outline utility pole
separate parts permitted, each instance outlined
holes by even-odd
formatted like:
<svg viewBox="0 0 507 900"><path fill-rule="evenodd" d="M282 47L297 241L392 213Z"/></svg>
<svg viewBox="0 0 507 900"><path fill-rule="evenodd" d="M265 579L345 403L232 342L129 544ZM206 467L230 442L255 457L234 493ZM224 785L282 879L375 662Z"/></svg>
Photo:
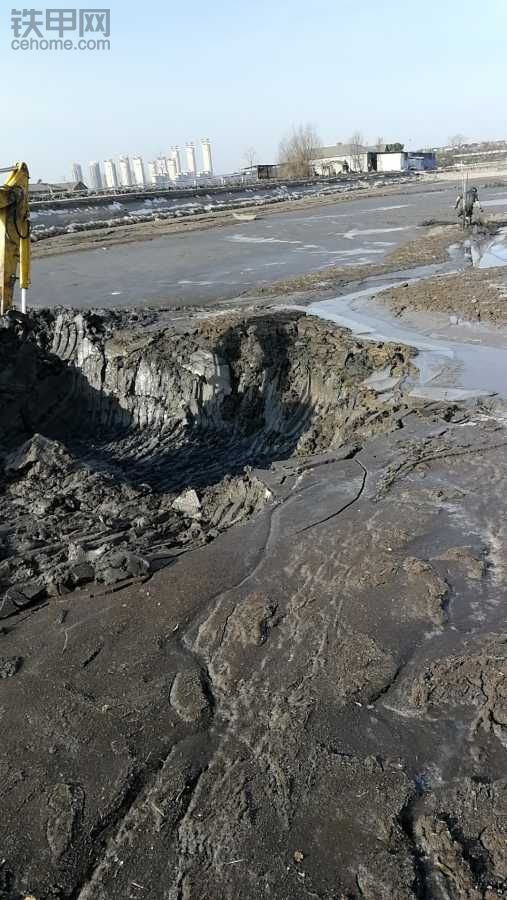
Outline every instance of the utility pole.
<svg viewBox="0 0 507 900"><path fill-rule="evenodd" d="M468 185L469 175L468 170L464 170L463 175L463 183L462 187L463 193L463 218L462 229L465 230L466 228L466 197L468 190Z"/></svg>

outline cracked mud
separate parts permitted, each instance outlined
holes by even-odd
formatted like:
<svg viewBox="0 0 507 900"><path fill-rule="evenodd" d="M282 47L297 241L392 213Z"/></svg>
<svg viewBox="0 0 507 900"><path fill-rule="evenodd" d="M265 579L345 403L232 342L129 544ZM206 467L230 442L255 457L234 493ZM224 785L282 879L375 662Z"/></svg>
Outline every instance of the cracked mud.
<svg viewBox="0 0 507 900"><path fill-rule="evenodd" d="M506 727L505 530L500 486L506 478L504 411L499 403L433 404L410 400L397 391L378 396L366 382L375 371L401 375L412 365L410 350L390 344L363 343L344 331L300 313L227 314L180 325L155 314L74 314L68 311L2 321L0 533L2 784L0 898L251 900L462 898L491 900L507 895Z"/></svg>

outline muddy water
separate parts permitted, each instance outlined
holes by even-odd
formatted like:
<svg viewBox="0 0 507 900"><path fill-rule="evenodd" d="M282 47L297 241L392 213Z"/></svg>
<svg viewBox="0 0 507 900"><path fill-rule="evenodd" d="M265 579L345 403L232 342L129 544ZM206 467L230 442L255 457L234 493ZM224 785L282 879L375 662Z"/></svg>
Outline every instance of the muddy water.
<svg viewBox="0 0 507 900"><path fill-rule="evenodd" d="M502 267L507 265L507 228L502 228L494 238L481 246L477 241L471 241L471 250L473 265L478 268L487 268Z"/></svg>
<svg viewBox="0 0 507 900"><path fill-rule="evenodd" d="M415 312L401 319L393 315L387 306L375 301L377 295L401 283L414 283L424 277L435 276L436 266L404 273L404 279L376 279L375 283L351 293L312 304L307 311L311 314L333 321L366 340L398 342L415 348L418 352L416 359L418 373L415 377L406 379L403 387L413 396L435 399L456 400L491 394L507 395L507 330L494 329L481 323L462 322L457 317L431 316ZM439 269L442 274L449 274L447 266Z"/></svg>

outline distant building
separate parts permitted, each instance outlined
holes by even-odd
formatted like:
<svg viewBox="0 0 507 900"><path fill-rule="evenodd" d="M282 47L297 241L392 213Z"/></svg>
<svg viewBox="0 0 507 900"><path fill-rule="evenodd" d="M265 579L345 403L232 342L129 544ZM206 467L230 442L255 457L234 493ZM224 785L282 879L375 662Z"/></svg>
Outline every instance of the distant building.
<svg viewBox="0 0 507 900"><path fill-rule="evenodd" d="M133 158L132 163L133 180L135 185L141 187L146 186L146 178L145 174L144 163L142 157L138 156Z"/></svg>
<svg viewBox="0 0 507 900"><path fill-rule="evenodd" d="M188 174L194 176L197 174L197 168L195 151L195 147L193 143L191 143L186 145L187 171Z"/></svg>
<svg viewBox="0 0 507 900"><path fill-rule="evenodd" d="M182 173L182 168L181 163L180 152L179 147L175 146L176 147L171 148L170 157L174 160L176 171L176 177L179 177Z"/></svg>
<svg viewBox="0 0 507 900"><path fill-rule="evenodd" d="M390 151L378 152L376 155L376 163L375 170L379 172L397 172L408 171L409 167L409 156L408 152L402 150L400 151Z"/></svg>
<svg viewBox="0 0 507 900"><path fill-rule="evenodd" d="M280 171L280 166L275 164L263 164L257 165L258 164L245 168L242 172L243 175L261 180L277 179L277 178L282 177Z"/></svg>
<svg viewBox="0 0 507 900"><path fill-rule="evenodd" d="M437 167L436 156L433 151L426 151L416 154L404 150L404 145L400 143L383 144L377 147L339 143L333 146L316 148L312 151L311 165L316 175L323 176L334 176L342 173L355 172L365 173L378 171L384 173L405 172L411 170L431 170Z"/></svg>
<svg viewBox="0 0 507 900"><path fill-rule="evenodd" d="M432 151L418 151L414 153L409 153L409 160L408 158L409 169L415 171L432 171L436 169L438 165L436 152Z"/></svg>
<svg viewBox="0 0 507 900"><path fill-rule="evenodd" d="M149 184L156 184L157 182L158 173L157 169L157 165L155 161L149 161L147 167L147 178Z"/></svg>
<svg viewBox="0 0 507 900"><path fill-rule="evenodd" d="M128 156L123 156L120 158L119 165L120 181L121 185L125 187L129 187L133 185L133 177L131 165L130 160Z"/></svg>
<svg viewBox="0 0 507 900"><path fill-rule="evenodd" d="M157 174L160 176L168 176L168 166L166 158L161 156L156 160Z"/></svg>
<svg viewBox="0 0 507 900"><path fill-rule="evenodd" d="M82 166L78 163L74 163L72 168L73 172L73 180L75 184L79 182L83 183L84 179Z"/></svg>
<svg viewBox="0 0 507 900"><path fill-rule="evenodd" d="M213 167L211 149L211 145L210 140L207 138L201 141L202 154L203 162L203 174L208 175L213 175Z"/></svg>
<svg viewBox="0 0 507 900"><path fill-rule="evenodd" d="M118 187L118 180L116 166L113 160L109 159L104 162L104 171L105 183L106 187L112 189Z"/></svg>
<svg viewBox="0 0 507 900"><path fill-rule="evenodd" d="M86 185L82 182L47 183L39 181L29 185L29 196L34 199L43 199L45 196L50 197L74 194L75 193L87 193L88 189Z"/></svg>
<svg viewBox="0 0 507 900"><path fill-rule="evenodd" d="M90 189L94 191L99 191L103 189L103 183L101 170L98 162L91 162L89 167L90 177Z"/></svg>
<svg viewBox="0 0 507 900"><path fill-rule="evenodd" d="M168 174L171 181L175 181L178 177L177 165L175 157L170 157L165 161L167 162Z"/></svg>
<svg viewBox="0 0 507 900"><path fill-rule="evenodd" d="M312 158L310 162L315 174L323 176L337 175L343 172L367 172L372 170L377 152L375 148L370 148L359 144L355 145L339 143L335 145L312 149Z"/></svg>

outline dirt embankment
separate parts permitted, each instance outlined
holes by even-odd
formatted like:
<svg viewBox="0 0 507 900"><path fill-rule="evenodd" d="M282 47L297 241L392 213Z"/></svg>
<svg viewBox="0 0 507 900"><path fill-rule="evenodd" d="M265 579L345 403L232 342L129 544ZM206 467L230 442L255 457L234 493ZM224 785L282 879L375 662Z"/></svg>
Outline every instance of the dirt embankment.
<svg viewBox="0 0 507 900"><path fill-rule="evenodd" d="M488 322L499 325L507 325L507 273L505 268L483 270L470 268L458 274L433 278L391 289L378 295L378 299L388 304L397 315L401 315L406 311L411 311L446 313L471 322Z"/></svg>

